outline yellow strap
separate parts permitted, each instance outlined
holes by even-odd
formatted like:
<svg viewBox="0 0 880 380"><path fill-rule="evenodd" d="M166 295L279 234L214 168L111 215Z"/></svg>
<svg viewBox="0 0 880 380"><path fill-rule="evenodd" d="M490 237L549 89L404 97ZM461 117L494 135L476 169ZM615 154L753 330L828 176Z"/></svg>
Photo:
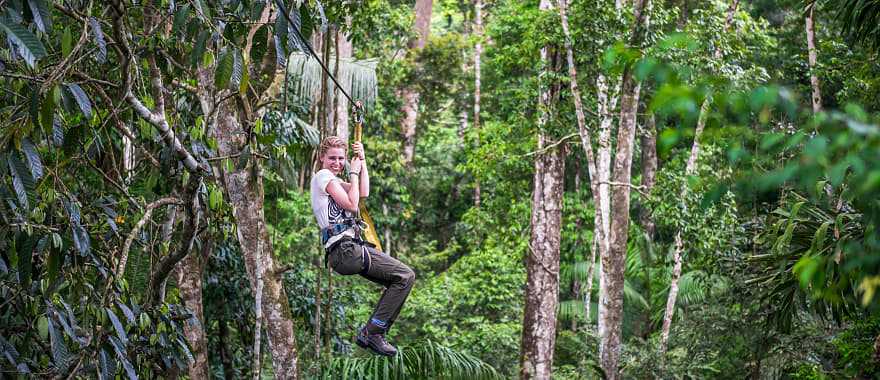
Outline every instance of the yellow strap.
<svg viewBox="0 0 880 380"><path fill-rule="evenodd" d="M362 232L366 241L376 246L379 251L383 251L374 223L363 200L359 204L359 216L365 223L368 227ZM354 138L355 142L360 142L362 139L362 117L355 117L355 121ZM359 110L355 108L354 112L359 112Z"/></svg>

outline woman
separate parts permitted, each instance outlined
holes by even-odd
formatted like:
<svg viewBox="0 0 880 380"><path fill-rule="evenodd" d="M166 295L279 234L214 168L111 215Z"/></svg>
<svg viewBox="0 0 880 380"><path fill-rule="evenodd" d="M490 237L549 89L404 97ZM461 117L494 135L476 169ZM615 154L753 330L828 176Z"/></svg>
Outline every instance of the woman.
<svg viewBox="0 0 880 380"><path fill-rule="evenodd" d="M369 177L363 147L359 141L352 145L354 156L350 164L349 183L340 179L346 162L346 141L332 135L322 142L319 149L320 171L314 174L311 183L311 201L314 214L320 228L327 261L334 271L342 275L357 274L385 288L369 321L356 335L356 343L363 348L368 348L377 354L391 356L397 353L397 349L385 340L385 334L394 322L413 286L415 274L409 267L392 257L368 245L360 239L360 225L356 218L360 199L369 195Z"/></svg>

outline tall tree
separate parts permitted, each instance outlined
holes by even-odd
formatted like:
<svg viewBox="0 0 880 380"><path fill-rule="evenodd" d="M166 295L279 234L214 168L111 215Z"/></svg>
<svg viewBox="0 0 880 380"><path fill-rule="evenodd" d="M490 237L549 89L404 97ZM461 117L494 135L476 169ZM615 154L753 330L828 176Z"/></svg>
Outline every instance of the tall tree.
<svg viewBox="0 0 880 380"><path fill-rule="evenodd" d="M674 239L673 268L661 332L661 338L659 351L661 356L665 355L667 348L671 325L676 305L683 262L684 244L680 227L676 232ZM692 176L695 172L700 149L700 139L706 124L712 95L706 97L701 105L690 153L687 162L685 172L685 177ZM730 28L740 0L733 0L728 8L723 31L727 32ZM720 45L716 45L712 56L719 62L723 57L723 52ZM681 206L684 211L688 208L685 202L686 197L681 197ZM682 188L682 195L690 191L686 181Z"/></svg>
<svg viewBox="0 0 880 380"><path fill-rule="evenodd" d="M601 246L607 248L606 229L603 225L607 219L602 217L605 209L598 206L606 203L607 197L607 184L601 184L602 173L606 173L605 178L607 183L607 170L610 161L610 118L603 118L600 139L604 144L600 146L600 154L605 160L600 163L601 169L597 169L596 161L593 150L590 132L587 128L585 114L577 77L577 70L574 58L574 43L568 21L566 0L559 0L558 5L561 24L565 38L566 62L568 67L569 81L575 108L578 131L585 154L590 182L591 192L597 209L594 215L594 242L592 246L589 264L584 302L586 316L590 316L590 298L593 282L592 280L596 256ZM600 115L605 110L607 96L607 86L601 87L604 82L604 77L600 75ZM599 188L603 187L604 192Z"/></svg>
<svg viewBox="0 0 880 380"><path fill-rule="evenodd" d="M414 158L416 141L416 131L420 93L416 87L408 85L401 90L401 96L403 103L401 111L403 115L402 124L401 126L404 134L404 163L408 166L412 166ZM430 31L430 26L433 4L433 0L416 0L415 7L415 17L414 28L417 34L416 38L410 40L408 46L410 56L416 56L422 48L426 45Z"/></svg>
<svg viewBox="0 0 880 380"><path fill-rule="evenodd" d="M535 159L529 249L526 265L527 278L525 294L525 306L521 344L520 379L550 379L555 345L559 284L562 205L565 153L566 149L558 144L548 144L548 127L552 117L552 108L559 91L559 83L549 75L554 69L555 52L553 47L545 45L540 51L543 81L554 83L542 83L538 101L539 117L537 122L538 134L538 153ZM545 11L553 8L550 0L541 0L540 9Z"/></svg>
<svg viewBox="0 0 880 380"><path fill-rule="evenodd" d="M812 93L811 96L812 107L814 114L822 110L822 98L819 79L817 73L817 50L815 40L815 23L814 12L816 4L809 4L805 22L805 26L808 50L808 60L810 72L810 81Z"/></svg>
<svg viewBox="0 0 880 380"><path fill-rule="evenodd" d="M600 365L608 379L619 379L618 373L622 330L624 274L630 218L629 214L631 183L631 170L637 114L641 85L633 75L631 66L627 65L624 69L621 82L621 95L620 114L611 185L616 188L611 193L610 225L608 231L609 247L607 254L601 257L602 269L604 281L603 285L606 297L600 300L600 334L599 357ZM629 47L637 49L641 46L649 22L650 0L635 0L633 5L635 18L628 43Z"/></svg>
<svg viewBox="0 0 880 380"><path fill-rule="evenodd" d="M481 103L481 71L482 69L481 62L483 50L483 0L474 0L474 28L473 32L475 36L476 40L474 52L474 73L475 77L474 86L474 121L473 125L477 132L477 147L479 150L480 139L479 135ZM474 202L476 207L479 207L481 202L481 190L479 178L475 180Z"/></svg>

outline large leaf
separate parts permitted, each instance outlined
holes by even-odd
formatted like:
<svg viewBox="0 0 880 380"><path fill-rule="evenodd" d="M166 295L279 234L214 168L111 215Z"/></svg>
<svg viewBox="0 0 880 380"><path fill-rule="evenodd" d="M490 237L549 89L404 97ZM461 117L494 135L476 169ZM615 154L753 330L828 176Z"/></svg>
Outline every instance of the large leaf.
<svg viewBox="0 0 880 380"><path fill-rule="evenodd" d="M109 308L105 308L107 314L120 340L124 345L128 343L127 333L124 327L116 314L111 310L113 309Z"/></svg>
<svg viewBox="0 0 880 380"><path fill-rule="evenodd" d="M36 150L36 148L32 142L28 138L24 138L21 142L22 149L25 154L26 159L32 176L34 180L38 180L42 177L43 173L43 166L41 162L39 154Z"/></svg>
<svg viewBox="0 0 880 380"><path fill-rule="evenodd" d="M107 49L106 44L105 37L100 24L94 17L89 17L89 24L93 32L94 37L98 48L97 61L100 63L105 63L107 58Z"/></svg>
<svg viewBox="0 0 880 380"><path fill-rule="evenodd" d="M128 359L125 348L121 342L115 336L110 336L109 339L118 357L122 363L127 375L130 380L137 380L138 378L135 370L132 364Z"/></svg>
<svg viewBox="0 0 880 380"><path fill-rule="evenodd" d="M26 210L30 211L29 195L34 191L35 183L27 167L22 161L17 153L18 152L10 152L8 156L8 166L12 175L14 189L19 202L20 206Z"/></svg>
<svg viewBox="0 0 880 380"><path fill-rule="evenodd" d="M244 76L244 71L246 70L241 53L239 49L234 49L231 53L233 57L233 63L229 86L232 88L238 88L241 83Z"/></svg>
<svg viewBox="0 0 880 380"><path fill-rule="evenodd" d="M184 38L186 30L184 26L189 17L190 11L190 4L185 4L177 9L174 16L172 30L172 34L176 35L181 31L183 31L184 35L179 35L178 37Z"/></svg>
<svg viewBox="0 0 880 380"><path fill-rule="evenodd" d="M35 67L36 61L45 56L47 53L43 45L36 36L25 27L14 22L4 17L0 17L0 29L3 29L7 35L7 37L15 46L15 50L26 62L31 68Z"/></svg>
<svg viewBox="0 0 880 380"><path fill-rule="evenodd" d="M99 350L99 369L97 373L99 380L107 380L114 379L117 371L116 363L112 356L103 349Z"/></svg>
<svg viewBox="0 0 880 380"><path fill-rule="evenodd" d="M84 91L79 85L74 83L66 84L66 86L71 95L73 96L86 119L91 119L92 115L92 105L87 95Z"/></svg>
<svg viewBox="0 0 880 380"><path fill-rule="evenodd" d="M219 89L225 88L229 85L232 75L234 67L234 51L230 50L227 50L222 53L218 61L214 77L215 87Z"/></svg>
<svg viewBox="0 0 880 380"><path fill-rule="evenodd" d="M52 142L54 146L59 147L63 146L64 140L64 127L59 119L56 115L53 119L52 128Z"/></svg>
<svg viewBox="0 0 880 380"><path fill-rule="evenodd" d="M76 201L72 199L70 200L64 198L63 203L68 214L71 227L72 236L76 249L83 255L90 253L90 239L88 233L82 225L81 222L81 216L79 207Z"/></svg>
<svg viewBox="0 0 880 380"><path fill-rule="evenodd" d="M293 23L287 25L288 29L288 34L287 47L288 51L298 50L304 53L308 52L307 48L304 41L299 37L302 33L302 20L299 8L290 7L289 11L290 19Z"/></svg>
<svg viewBox="0 0 880 380"><path fill-rule="evenodd" d="M60 369L62 372L68 367L71 355L63 339L63 336L53 322L51 315L48 319L48 323L51 349L53 362L54 362L56 367Z"/></svg>
<svg viewBox="0 0 880 380"><path fill-rule="evenodd" d="M205 52L207 41L211 34L209 31L204 30L199 33L197 38L190 57L190 63L192 67L197 67L202 60Z"/></svg>
<svg viewBox="0 0 880 380"><path fill-rule="evenodd" d="M44 33L48 33L51 32L52 21L51 20L51 14L45 0L27 0L33 16L34 22L39 30Z"/></svg>

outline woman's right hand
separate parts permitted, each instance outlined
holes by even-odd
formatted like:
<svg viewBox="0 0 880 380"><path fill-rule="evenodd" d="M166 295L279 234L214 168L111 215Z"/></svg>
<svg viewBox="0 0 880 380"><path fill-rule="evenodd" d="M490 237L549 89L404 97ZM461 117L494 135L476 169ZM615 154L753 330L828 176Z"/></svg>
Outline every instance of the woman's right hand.
<svg viewBox="0 0 880 380"><path fill-rule="evenodd" d="M360 158L356 157L350 161L350 168L349 172L352 173L360 173L362 169L362 165L363 161Z"/></svg>

